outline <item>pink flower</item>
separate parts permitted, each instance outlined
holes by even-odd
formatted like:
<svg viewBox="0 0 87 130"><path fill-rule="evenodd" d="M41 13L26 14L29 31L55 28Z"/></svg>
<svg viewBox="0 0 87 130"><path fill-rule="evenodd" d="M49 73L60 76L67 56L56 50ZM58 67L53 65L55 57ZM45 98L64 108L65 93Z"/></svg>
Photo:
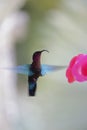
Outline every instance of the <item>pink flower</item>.
<svg viewBox="0 0 87 130"><path fill-rule="evenodd" d="M68 67L66 71L66 77L68 78L68 82L71 83L75 81L81 82L86 81L87 81L87 54L80 54L72 58L72 60L70 62Z"/></svg>

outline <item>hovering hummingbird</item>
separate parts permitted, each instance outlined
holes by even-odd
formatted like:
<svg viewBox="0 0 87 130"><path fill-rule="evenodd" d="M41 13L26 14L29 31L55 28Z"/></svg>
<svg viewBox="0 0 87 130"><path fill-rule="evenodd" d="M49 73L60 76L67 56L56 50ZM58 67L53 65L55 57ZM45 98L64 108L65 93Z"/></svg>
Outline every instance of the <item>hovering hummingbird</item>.
<svg viewBox="0 0 87 130"><path fill-rule="evenodd" d="M35 96L37 87L37 81L40 76L43 76L49 72L50 72L63 69L67 67L65 66L59 66L51 65L41 64L40 60L41 58L41 53L46 51L47 52L49 51L47 50L43 50L41 51L37 51L33 54L32 59L32 64L26 64L18 66L11 68L7 68L10 69L16 72L16 73L23 74L28 76L28 90L29 96Z"/></svg>

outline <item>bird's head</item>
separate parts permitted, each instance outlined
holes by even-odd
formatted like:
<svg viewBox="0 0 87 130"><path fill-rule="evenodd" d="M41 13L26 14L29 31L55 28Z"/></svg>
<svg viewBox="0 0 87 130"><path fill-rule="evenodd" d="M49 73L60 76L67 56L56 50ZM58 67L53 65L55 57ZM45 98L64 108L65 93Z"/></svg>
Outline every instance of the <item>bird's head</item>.
<svg viewBox="0 0 87 130"><path fill-rule="evenodd" d="M43 50L41 51L37 51L34 53L32 58L34 62L38 62L40 59L41 53L45 51L48 52L50 51L47 50Z"/></svg>

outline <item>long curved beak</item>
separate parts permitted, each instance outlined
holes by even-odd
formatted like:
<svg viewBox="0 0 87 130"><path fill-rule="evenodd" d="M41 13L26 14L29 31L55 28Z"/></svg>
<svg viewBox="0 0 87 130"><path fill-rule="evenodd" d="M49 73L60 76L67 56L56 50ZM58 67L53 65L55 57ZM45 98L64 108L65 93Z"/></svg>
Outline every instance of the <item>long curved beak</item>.
<svg viewBox="0 0 87 130"><path fill-rule="evenodd" d="M49 51L47 50L42 50L41 53L45 51L49 53Z"/></svg>

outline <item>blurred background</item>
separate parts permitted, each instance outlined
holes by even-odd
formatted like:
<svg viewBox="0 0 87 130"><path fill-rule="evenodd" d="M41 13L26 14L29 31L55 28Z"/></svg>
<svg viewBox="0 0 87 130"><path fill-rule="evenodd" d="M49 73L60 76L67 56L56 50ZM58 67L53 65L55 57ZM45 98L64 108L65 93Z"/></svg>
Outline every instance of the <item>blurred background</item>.
<svg viewBox="0 0 87 130"><path fill-rule="evenodd" d="M41 62L45 64L64 65L68 65L72 57L80 53L87 53L87 1L85 0L42 0L44 1L38 0L0 0L0 67L4 67L15 66L23 64L32 63L32 55L34 51L46 49L50 51L50 53L43 53L42 56ZM35 97L29 97L27 89L28 89L27 76L20 75L16 75L16 74L10 71L6 71L0 70L0 130L87 130L87 82L79 83L76 82L72 84L68 84L65 74L66 70L59 71L54 73L51 73L41 78L39 78L37 92Z"/></svg>

